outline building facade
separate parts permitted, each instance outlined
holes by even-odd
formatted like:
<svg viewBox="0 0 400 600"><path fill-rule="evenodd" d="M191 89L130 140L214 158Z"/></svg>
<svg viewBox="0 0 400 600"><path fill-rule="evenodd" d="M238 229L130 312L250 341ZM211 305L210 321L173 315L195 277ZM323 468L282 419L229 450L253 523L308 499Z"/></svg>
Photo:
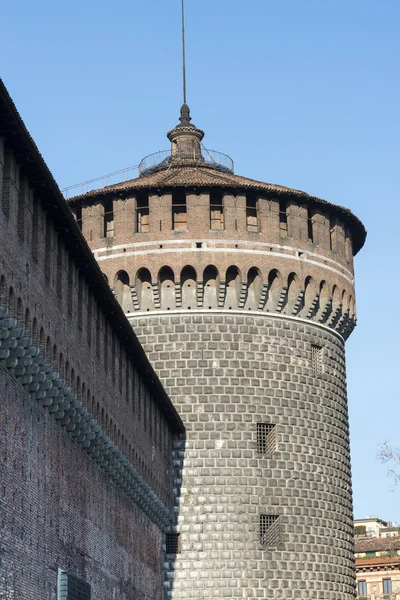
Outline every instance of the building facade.
<svg viewBox="0 0 400 600"><path fill-rule="evenodd" d="M176 600L227 598L347 600L355 598L352 502L344 343L356 323L353 258L365 241L365 228L349 210L299 191L234 175L230 157L206 150L201 142L205 133L191 124L188 106L182 106L180 124L168 133L172 150L142 160L139 178L72 198L69 204L84 236L185 425L186 435L174 440L174 486L175 520L168 529L165 550L165 598Z"/></svg>
<svg viewBox="0 0 400 600"><path fill-rule="evenodd" d="M163 566L162 550L166 529L173 519L172 442L183 435L184 427L104 278L47 167L27 131L4 85L0 82L0 462L1 505L0 596L3 600L111 600L153 600L162 598Z"/></svg>
<svg viewBox="0 0 400 600"><path fill-rule="evenodd" d="M368 600L395 600L400 599L400 528L396 523L383 521L377 517L368 517L364 519L355 520L355 556L358 598Z"/></svg>

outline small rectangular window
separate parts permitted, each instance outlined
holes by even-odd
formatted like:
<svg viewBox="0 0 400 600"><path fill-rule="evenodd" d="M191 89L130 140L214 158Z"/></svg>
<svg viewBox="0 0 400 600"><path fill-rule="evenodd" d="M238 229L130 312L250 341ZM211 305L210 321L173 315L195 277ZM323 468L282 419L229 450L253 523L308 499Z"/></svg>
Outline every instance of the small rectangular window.
<svg viewBox="0 0 400 600"><path fill-rule="evenodd" d="M149 205L148 194L142 195L137 197L136 212L136 218L137 224L136 222L137 227L136 229L137 233L147 233L150 231L149 222Z"/></svg>
<svg viewBox="0 0 400 600"><path fill-rule="evenodd" d="M259 526L260 542L262 546L269 547L277 546L280 541L280 537L279 516L266 514L260 514Z"/></svg>
<svg viewBox="0 0 400 600"><path fill-rule="evenodd" d="M255 197L250 196L246 196L246 223L247 231L252 232L258 232L258 224L257 205L257 201Z"/></svg>
<svg viewBox="0 0 400 600"><path fill-rule="evenodd" d="M307 223L308 237L309 241L314 242L313 220L313 216L312 211L310 207L307 207Z"/></svg>
<svg viewBox="0 0 400 600"><path fill-rule="evenodd" d="M383 593L386 594L391 594L392 592L392 581L390 578L387 578L383 579Z"/></svg>
<svg viewBox="0 0 400 600"><path fill-rule="evenodd" d="M276 424L261 423L257 423L257 452L261 454L272 453L276 451Z"/></svg>
<svg viewBox="0 0 400 600"><path fill-rule="evenodd" d="M279 203L279 222L280 236L283 237L287 237L288 235L288 222L287 209L287 205L285 201L281 200Z"/></svg>
<svg viewBox="0 0 400 600"><path fill-rule="evenodd" d="M181 549L180 542L180 534L178 533L167 533L166 536L166 553L169 554L176 554L180 553Z"/></svg>
<svg viewBox="0 0 400 600"><path fill-rule="evenodd" d="M218 192L212 192L210 195L210 230L224 230L224 220L223 199L222 194Z"/></svg>
<svg viewBox="0 0 400 600"><path fill-rule="evenodd" d="M105 200L104 207L104 212L103 235L104 238L109 237L114 237L114 221L113 200L109 198Z"/></svg>
<svg viewBox="0 0 400 600"><path fill-rule="evenodd" d="M367 594L367 583L365 580L362 580L358 581L358 595L361 596L366 596Z"/></svg>
<svg viewBox="0 0 400 600"><path fill-rule="evenodd" d="M59 570L58 579L58 600L91 600L91 587L89 583L63 570Z"/></svg>
<svg viewBox="0 0 400 600"><path fill-rule="evenodd" d="M322 374L323 358L323 350L321 346L316 345L312 344L311 347L311 362L312 370L314 375L318 376Z"/></svg>
<svg viewBox="0 0 400 600"><path fill-rule="evenodd" d="M172 200L172 229L176 231L177 230L187 230L187 214L186 195L184 190L181 191L177 191L173 193Z"/></svg>
<svg viewBox="0 0 400 600"><path fill-rule="evenodd" d="M332 215L329 219L330 242L330 250L335 252L337 251L336 244L336 231L335 233L336 220Z"/></svg>

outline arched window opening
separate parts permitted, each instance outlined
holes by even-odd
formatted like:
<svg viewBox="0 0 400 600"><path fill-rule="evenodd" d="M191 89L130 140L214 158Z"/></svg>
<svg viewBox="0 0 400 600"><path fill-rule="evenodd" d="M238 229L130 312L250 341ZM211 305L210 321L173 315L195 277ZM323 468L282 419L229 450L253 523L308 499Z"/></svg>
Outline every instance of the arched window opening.
<svg viewBox="0 0 400 600"><path fill-rule="evenodd" d="M150 231L149 222L149 198L147 193L139 193L136 198L136 229L137 233L147 233Z"/></svg>
<svg viewBox="0 0 400 600"><path fill-rule="evenodd" d="M113 201L111 198L107 198L104 202L104 209L103 232L103 238L110 237L114 237L114 216Z"/></svg>
<svg viewBox="0 0 400 600"><path fill-rule="evenodd" d="M248 232L259 232L258 222L257 199L256 197L250 194L246 194L246 227Z"/></svg>
<svg viewBox="0 0 400 600"><path fill-rule="evenodd" d="M116 297L121 306L125 313L130 313L133 309L133 305L131 295L131 291L129 281L129 276L126 271L121 270L117 273L116 277L115 286L115 291Z"/></svg>
<svg viewBox="0 0 400 600"><path fill-rule="evenodd" d="M163 267L159 273L159 280L160 302L161 309L168 310L175 309L175 288L174 275L172 269L169 267Z"/></svg>
<svg viewBox="0 0 400 600"><path fill-rule="evenodd" d="M270 271L268 278L268 310L275 311L277 307L278 303L279 297L282 287L281 277L279 273L276 269Z"/></svg>
<svg viewBox="0 0 400 600"><path fill-rule="evenodd" d="M299 280L296 274L292 272L289 274L288 281L287 301L287 305L285 309L286 314L296 314L299 308L298 303L299 305L299 299L300 285Z"/></svg>
<svg viewBox="0 0 400 600"><path fill-rule="evenodd" d="M178 189L173 192L172 197L172 229L176 231L177 230L187 230L187 214L186 193L184 189Z"/></svg>
<svg viewBox="0 0 400 600"><path fill-rule="evenodd" d="M203 274L204 288L203 307L206 309L216 309L218 305L219 281L218 270L213 266L207 266Z"/></svg>
<svg viewBox="0 0 400 600"><path fill-rule="evenodd" d="M193 309L197 307L196 273L193 267L189 266L185 266L181 273L181 288L182 304L182 308L187 309Z"/></svg>
<svg viewBox="0 0 400 600"><path fill-rule="evenodd" d="M260 300L261 287L262 283L260 272L256 267L252 267L248 272L247 281L247 294L245 306L245 310L257 310Z"/></svg>
<svg viewBox="0 0 400 600"><path fill-rule="evenodd" d="M221 191L212 191L210 194L210 230L224 230L224 218L223 199L223 195Z"/></svg>
<svg viewBox="0 0 400 600"><path fill-rule="evenodd" d="M16 317L19 325L22 325L23 321L23 307L21 298L18 298L17 305L17 312Z"/></svg>
<svg viewBox="0 0 400 600"><path fill-rule="evenodd" d="M15 298L14 291L12 287L10 287L8 295L8 305L9 313L10 317L15 317L16 315Z"/></svg>
<svg viewBox="0 0 400 600"><path fill-rule="evenodd" d="M153 289L151 279L151 275L148 269L143 268L139 270L136 276L136 287L140 308L141 311L150 311L154 310L154 304Z"/></svg>
<svg viewBox="0 0 400 600"><path fill-rule="evenodd" d="M226 287L225 308L232 309L237 309L239 305L239 301L241 288L241 279L239 271L236 266L230 266L226 273Z"/></svg>

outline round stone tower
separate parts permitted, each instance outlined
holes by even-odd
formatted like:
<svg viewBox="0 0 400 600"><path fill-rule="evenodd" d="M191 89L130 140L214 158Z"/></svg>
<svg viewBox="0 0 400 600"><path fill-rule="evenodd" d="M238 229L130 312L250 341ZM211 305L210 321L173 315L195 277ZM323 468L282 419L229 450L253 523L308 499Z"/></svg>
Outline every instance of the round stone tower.
<svg viewBox="0 0 400 600"><path fill-rule="evenodd" d="M181 108L181 124L167 134L173 149L142 160L139 178L101 189L70 200L70 206L82 224L82 230L186 426L186 437L175 441L175 466L176 520L166 534L165 599L258 598L273 600L349 600L354 598L352 501L344 343L356 324L352 259L365 242L365 228L349 210L296 190L234 175L230 158L202 147L203 132L192 125L187 105Z"/></svg>

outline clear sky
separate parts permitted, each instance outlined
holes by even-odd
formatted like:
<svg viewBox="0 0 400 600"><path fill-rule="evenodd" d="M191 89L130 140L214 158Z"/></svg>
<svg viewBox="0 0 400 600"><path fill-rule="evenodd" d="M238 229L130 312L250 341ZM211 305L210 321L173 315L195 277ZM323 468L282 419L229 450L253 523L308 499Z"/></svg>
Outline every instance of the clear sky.
<svg viewBox="0 0 400 600"><path fill-rule="evenodd" d="M400 371L398 310L400 306L399 261L400 58L400 2L396 0L186 0L188 96L194 123L206 131L205 146L227 153L234 159L237 174L294 187L350 208L367 225L367 244L356 258L358 325L347 344L348 377L355 515L359 518L371 515L400 522L400 487L395 490L376 456L379 444L386 439L399 446L400 403L397 376ZM177 124L181 102L180 55L180 0L71 0L60 2L21 0L4 3L0 10L0 72L26 124L61 188L138 163L145 154L168 148L165 132Z"/></svg>

